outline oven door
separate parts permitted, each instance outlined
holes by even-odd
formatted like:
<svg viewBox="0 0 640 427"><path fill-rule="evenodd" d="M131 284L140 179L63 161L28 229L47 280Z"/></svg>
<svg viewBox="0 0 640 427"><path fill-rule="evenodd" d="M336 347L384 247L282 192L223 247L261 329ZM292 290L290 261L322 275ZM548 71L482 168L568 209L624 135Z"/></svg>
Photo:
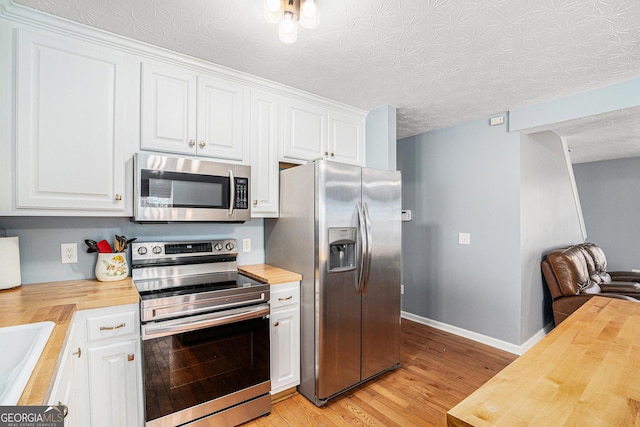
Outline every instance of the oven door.
<svg viewBox="0 0 640 427"><path fill-rule="evenodd" d="M270 412L270 382L269 305L262 304L253 306L165 321L149 323L142 326L145 400L145 418L147 426L176 426L214 414L236 405L247 404L259 397L263 408L268 399L268 409L259 409L257 416Z"/></svg>

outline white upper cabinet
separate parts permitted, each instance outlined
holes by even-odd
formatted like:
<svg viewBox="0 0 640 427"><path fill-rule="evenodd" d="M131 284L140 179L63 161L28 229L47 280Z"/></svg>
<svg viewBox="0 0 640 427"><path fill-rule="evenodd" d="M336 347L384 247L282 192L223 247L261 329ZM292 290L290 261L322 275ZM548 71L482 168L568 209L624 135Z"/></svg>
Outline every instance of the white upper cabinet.
<svg viewBox="0 0 640 427"><path fill-rule="evenodd" d="M197 80L195 75L179 70L159 67L143 62L142 67L141 133L141 148L171 152L175 153L196 154L196 106Z"/></svg>
<svg viewBox="0 0 640 427"><path fill-rule="evenodd" d="M364 118L356 115L352 115L339 112L330 111L328 119L329 121L329 130L328 151L331 159L343 163L348 163L358 165L363 165L364 161Z"/></svg>
<svg viewBox="0 0 640 427"><path fill-rule="evenodd" d="M330 106L325 106L292 99L286 99L285 104L284 120L285 124L285 133L280 152L280 158L284 161L310 161L321 157L343 163L362 165L364 160L363 152L364 148L364 116L340 110Z"/></svg>
<svg viewBox="0 0 640 427"><path fill-rule="evenodd" d="M285 102L285 132L282 150L282 156L286 159L312 160L324 156L327 151L326 147L327 143L327 109L308 103L288 98Z"/></svg>
<svg viewBox="0 0 640 427"><path fill-rule="evenodd" d="M62 209L78 211L107 211L120 215L130 213L130 186L126 185L125 161L128 154L124 141L136 136L135 127L137 105L129 92L133 89L130 71L135 70L135 65L126 55L114 50L65 36L22 30L16 32L16 167L17 188L16 209Z"/></svg>
<svg viewBox="0 0 640 427"><path fill-rule="evenodd" d="M239 161L246 161L245 154L246 150L243 138L243 86L210 77L198 77L197 147L199 155Z"/></svg>
<svg viewBox="0 0 640 427"><path fill-rule="evenodd" d="M282 100L278 95L258 90L252 90L250 98L250 108L249 127L252 174L251 179L252 217L277 217L279 209L279 174L277 150L278 142L281 138L281 122Z"/></svg>
<svg viewBox="0 0 640 427"><path fill-rule="evenodd" d="M240 162L248 162L248 152L243 133L244 86L216 77L196 74L187 70L144 63L142 67L141 133L141 149L210 157Z"/></svg>

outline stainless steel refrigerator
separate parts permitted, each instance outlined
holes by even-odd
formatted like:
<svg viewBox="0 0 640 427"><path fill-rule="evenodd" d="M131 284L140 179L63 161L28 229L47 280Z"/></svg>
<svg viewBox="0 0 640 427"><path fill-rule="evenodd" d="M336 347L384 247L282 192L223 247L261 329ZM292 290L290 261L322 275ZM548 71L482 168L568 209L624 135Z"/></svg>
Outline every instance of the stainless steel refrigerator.
<svg viewBox="0 0 640 427"><path fill-rule="evenodd" d="M298 391L319 406L344 391L386 371L397 368L400 362L401 190L401 173L359 167L322 160L280 171L280 218L265 221L266 263L302 274L301 293L301 382Z"/></svg>

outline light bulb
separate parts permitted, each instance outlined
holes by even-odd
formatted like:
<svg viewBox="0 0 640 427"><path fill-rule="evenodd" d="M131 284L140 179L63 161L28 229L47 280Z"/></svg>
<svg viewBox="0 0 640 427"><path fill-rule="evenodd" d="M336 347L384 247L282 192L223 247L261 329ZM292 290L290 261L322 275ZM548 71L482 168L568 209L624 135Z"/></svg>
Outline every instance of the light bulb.
<svg viewBox="0 0 640 427"><path fill-rule="evenodd" d="M265 0L265 2L267 9L271 12L276 12L280 9L281 3L281 1L279 0Z"/></svg>
<svg viewBox="0 0 640 427"><path fill-rule="evenodd" d="M312 17L316 15L317 9L316 5L314 1L315 0L307 0L303 2L302 10L302 14L309 17Z"/></svg>
<svg viewBox="0 0 640 427"><path fill-rule="evenodd" d="M300 24L305 28L316 28L319 23L319 15L317 12L317 8L316 4L314 0L304 0L301 8L300 17Z"/></svg>
<svg viewBox="0 0 640 427"><path fill-rule="evenodd" d="M279 39L284 43L294 43L297 39L297 26L293 18L293 13L287 10L284 14L284 18L279 27Z"/></svg>
<svg viewBox="0 0 640 427"><path fill-rule="evenodd" d="M267 22L274 23L278 23L282 20L283 11L281 7L281 0L264 0L264 17Z"/></svg>

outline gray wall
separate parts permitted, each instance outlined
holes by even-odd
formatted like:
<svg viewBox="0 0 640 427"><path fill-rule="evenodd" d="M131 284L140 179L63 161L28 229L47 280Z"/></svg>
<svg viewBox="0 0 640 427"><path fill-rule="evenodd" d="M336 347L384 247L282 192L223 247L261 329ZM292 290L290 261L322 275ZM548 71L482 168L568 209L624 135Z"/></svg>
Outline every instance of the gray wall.
<svg viewBox="0 0 640 427"><path fill-rule="evenodd" d="M94 278L96 254L87 254L84 239L92 239L98 241L104 239L112 242L115 234L124 235L129 238L137 237L139 241L172 240L201 240L221 238L236 238L240 244L243 238L251 238L252 251L247 253L239 252L238 263L244 265L264 262L264 234L263 220L258 219L242 224L134 224L127 218L46 217L0 217L0 227L7 229L8 235L19 236L20 240L21 275L23 284L27 284L66 280ZM78 264L61 264L60 243L78 243Z"/></svg>
<svg viewBox="0 0 640 427"><path fill-rule="evenodd" d="M613 160L576 164L573 167L582 206L588 241L596 243L602 247L607 257L608 269L612 271L621 270L640 269L640 158L626 158Z"/></svg>
<svg viewBox="0 0 640 427"><path fill-rule="evenodd" d="M521 299L520 276L520 138L518 133L509 133L506 126L490 126L488 118L445 129L430 132L398 141L398 165L403 174L403 209L412 209L413 221L403 223L403 282L405 289L403 304L404 311L516 344L520 344L520 303ZM458 232L471 233L471 245L458 245Z"/></svg>
<svg viewBox="0 0 640 427"><path fill-rule="evenodd" d="M582 231L573 189L571 173L566 150L561 139L557 134L548 131L529 135L521 134L521 177L520 181L521 221L521 248L522 266L521 279L522 293L521 336L523 340L534 335L543 327L553 321L550 295L542 280L540 265L543 255L551 249L576 243L582 241Z"/></svg>

